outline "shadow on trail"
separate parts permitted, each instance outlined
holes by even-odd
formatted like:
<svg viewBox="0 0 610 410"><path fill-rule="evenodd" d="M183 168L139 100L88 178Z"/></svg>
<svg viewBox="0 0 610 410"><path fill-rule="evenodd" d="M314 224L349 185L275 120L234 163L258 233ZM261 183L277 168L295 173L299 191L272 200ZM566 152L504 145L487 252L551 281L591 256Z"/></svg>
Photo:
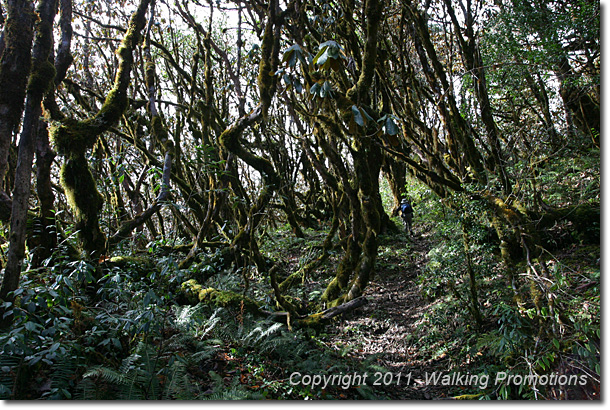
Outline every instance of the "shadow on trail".
<svg viewBox="0 0 610 410"><path fill-rule="evenodd" d="M400 236L401 240L380 249L375 278L364 293L369 303L339 320L329 342L338 349L346 349L349 356L363 360L375 355L377 364L393 373L392 383L388 375L387 385L381 384L385 394L396 400L416 400L447 398L447 387L425 384L426 373L448 371L448 360L427 358L418 346L421 338L425 336L419 327L424 319L424 315L436 302L426 301L421 295L417 280L425 265L430 244L429 234L422 231L420 226L413 237Z"/></svg>

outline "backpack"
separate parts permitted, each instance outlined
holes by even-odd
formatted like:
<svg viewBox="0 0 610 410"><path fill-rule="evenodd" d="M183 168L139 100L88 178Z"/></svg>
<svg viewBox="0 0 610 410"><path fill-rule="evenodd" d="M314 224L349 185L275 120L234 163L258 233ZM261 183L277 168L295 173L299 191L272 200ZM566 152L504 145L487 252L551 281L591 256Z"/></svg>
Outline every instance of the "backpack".
<svg viewBox="0 0 610 410"><path fill-rule="evenodd" d="M401 204L401 211L403 214L408 213L413 213L413 209L410 203L405 203Z"/></svg>

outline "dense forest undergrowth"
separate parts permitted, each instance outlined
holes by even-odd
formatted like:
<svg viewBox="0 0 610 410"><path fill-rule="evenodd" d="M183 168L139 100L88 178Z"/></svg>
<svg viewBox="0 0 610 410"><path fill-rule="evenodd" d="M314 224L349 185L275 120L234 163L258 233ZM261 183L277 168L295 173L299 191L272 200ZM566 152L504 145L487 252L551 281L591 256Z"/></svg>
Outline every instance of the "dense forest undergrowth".
<svg viewBox="0 0 610 410"><path fill-rule="evenodd" d="M99 0L5 0L0 5L0 397L6 399L600 399L601 375L600 291L601 179L600 2L580 0L391 0Z"/></svg>
<svg viewBox="0 0 610 410"><path fill-rule="evenodd" d="M102 263L103 277L94 285L95 267L63 255L55 265L24 272L13 328L2 334L2 375L0 387L3 398L32 399L389 399L393 400L462 399L597 399L600 393L600 261L600 248L596 238L573 240L557 249L550 262L558 319L545 312L536 317L535 305L517 307L506 296L498 254L483 252L490 244L485 236L473 241L472 261L477 271L481 324L477 326L468 305L468 283L457 220L436 198L421 196L412 237L400 228L382 237L375 276L364 295L367 303L317 327L297 326L289 330L285 323L275 322L271 312L278 309L266 276L235 273L235 266L224 266L219 252L204 253L198 268L180 269L177 262L185 255L167 244L149 244L148 250L113 257ZM269 229L261 251L270 258L282 258L288 272L297 271L319 255L327 230L307 231L305 238L295 238L287 225ZM315 311L327 284L328 272L338 264L338 252L332 252L327 261L305 277L293 301L305 311ZM536 386L493 381L498 372L529 374L587 375L585 384ZM206 287L228 293L190 304L183 283L195 273L207 275ZM299 383L303 375L367 375L365 380L338 379L328 385ZM462 377L456 384L431 378L439 374L491 376L489 383L469 382ZM265 301L256 305L257 314L243 301ZM551 331L553 325L562 326L557 332Z"/></svg>

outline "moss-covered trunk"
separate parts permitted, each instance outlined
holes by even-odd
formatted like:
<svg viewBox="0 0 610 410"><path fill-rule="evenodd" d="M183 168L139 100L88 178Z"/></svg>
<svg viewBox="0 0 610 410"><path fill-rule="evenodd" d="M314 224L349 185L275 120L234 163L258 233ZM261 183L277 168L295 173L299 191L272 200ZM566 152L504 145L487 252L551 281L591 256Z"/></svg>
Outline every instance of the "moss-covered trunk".
<svg viewBox="0 0 610 410"><path fill-rule="evenodd" d="M62 167L60 173L61 182L66 194L69 205L74 210L75 226L83 248L87 255L87 257L95 260L105 253L106 241L105 236L101 230L99 224L99 212L101 211L103 203L103 198L97 189L96 182L92 174L87 160L83 153L69 158L65 162Z"/></svg>
<svg viewBox="0 0 610 410"><path fill-rule="evenodd" d="M102 107L93 117L80 121L70 118L65 118L53 124L50 131L51 137L60 154L66 156L66 160L61 170L61 180L74 213L82 247L90 258L96 259L105 253L106 241L99 225L99 213L102 207L102 198L98 191L86 158L86 151L95 145L100 135L118 122L128 105L127 91L130 81L130 73L134 63L133 53L140 41L140 34L146 23L145 15L151 0L141 0L136 11L132 15L125 35L117 52L119 64L113 87L108 94Z"/></svg>
<svg viewBox="0 0 610 410"><path fill-rule="evenodd" d="M55 18L57 0L43 0L38 4L37 11L39 18L36 27L36 35L32 50L32 70L27 88L23 124L19 142L18 162L15 174L15 188L13 192L10 239L7 261L0 291L0 300L13 302L14 296L10 293L16 290L19 283L21 269L25 253L25 244L31 182L32 166L42 110L41 105L44 94L52 84L55 76L55 70L49 59L53 44L52 35L53 22ZM0 321L3 326L10 323L13 317L4 317L4 311L0 308Z"/></svg>
<svg viewBox="0 0 610 410"><path fill-rule="evenodd" d="M20 0L8 0L6 4L7 19L4 24L3 36L4 46L0 61L0 191L10 192L11 187L5 186L4 182L8 167L8 159L13 133L17 131L21 120L26 92L26 86L30 71L33 34L34 11L32 2Z"/></svg>
<svg viewBox="0 0 610 410"><path fill-rule="evenodd" d="M53 251L57 245L57 237L55 211L54 205L55 197L51 180L51 168L55 155L49 145L48 133L46 123L39 122L38 139L36 149L36 190L40 207L38 217L35 223L33 235L29 238L33 243L28 245L32 250L31 263L32 267L37 267L41 266L43 260L51 256Z"/></svg>
<svg viewBox="0 0 610 410"><path fill-rule="evenodd" d="M353 153L360 203L364 228L364 239L361 246L362 251L357 264L354 278L344 301L348 301L361 296L367 285L373 278L378 249L378 242L377 238L382 229L382 215L387 217L381 205L378 183L381 160L381 155L378 148L367 138L359 138L356 143L357 151Z"/></svg>
<svg viewBox="0 0 610 410"><path fill-rule="evenodd" d="M405 163L401 161L398 161L388 155L385 155L383 161L383 170L384 176L388 182L394 201L391 216L398 216L401 200L404 196L406 192L406 177L407 167Z"/></svg>
<svg viewBox="0 0 610 410"><path fill-rule="evenodd" d="M380 210L385 214L382 207L378 181L382 160L380 149L366 133L364 127L355 132L354 141L350 150L352 156L355 175L349 177L342 158L337 155L337 151L318 134L318 140L325 153L335 166L341 179L351 209L351 233L348 238L346 250L335 277L327 287L322 300L331 307L354 299L361 295L373 276L378 246L377 237L381 229L381 217ZM366 37L365 48L362 58L360 75L357 82L346 93L346 97L337 101L340 109L351 113L351 106L358 107L369 103L369 92L373 81L377 59L378 32L383 10L383 2L370 0L365 5L364 14L366 18ZM342 131L335 121L323 118L322 127L327 135L341 135Z"/></svg>

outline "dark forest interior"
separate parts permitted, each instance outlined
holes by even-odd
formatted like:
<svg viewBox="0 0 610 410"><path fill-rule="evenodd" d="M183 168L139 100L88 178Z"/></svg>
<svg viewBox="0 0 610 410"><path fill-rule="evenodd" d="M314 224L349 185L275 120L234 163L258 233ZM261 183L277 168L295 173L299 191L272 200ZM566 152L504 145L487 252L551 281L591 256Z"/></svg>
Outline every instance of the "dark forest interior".
<svg viewBox="0 0 610 410"><path fill-rule="evenodd" d="M6 0L0 3L0 398L7 400L62 399L207 399L573 400L600 398L601 351L600 218L600 2L587 0L288 0Z"/></svg>

